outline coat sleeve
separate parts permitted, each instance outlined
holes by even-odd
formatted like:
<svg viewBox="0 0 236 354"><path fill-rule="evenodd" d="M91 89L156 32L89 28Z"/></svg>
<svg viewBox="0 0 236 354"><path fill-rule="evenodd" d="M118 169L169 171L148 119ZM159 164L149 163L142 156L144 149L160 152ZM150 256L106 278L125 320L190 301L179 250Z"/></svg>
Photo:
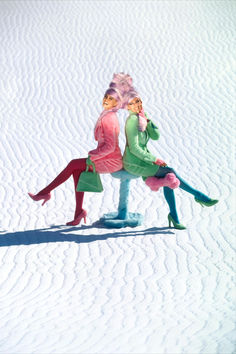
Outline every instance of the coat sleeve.
<svg viewBox="0 0 236 354"><path fill-rule="evenodd" d="M149 135L152 140L158 140L160 136L159 130L157 126L150 120L149 119L147 115L146 116L146 112L145 114L146 118L149 120L147 124L147 128L146 128L149 134Z"/></svg>
<svg viewBox="0 0 236 354"><path fill-rule="evenodd" d="M98 144L97 148L89 152L89 156L90 156L92 161L95 161L104 157L115 151L116 147L117 138L118 132L118 124L116 115L114 113L111 115L105 115L102 120L102 125L104 140L102 144Z"/></svg>
<svg viewBox="0 0 236 354"><path fill-rule="evenodd" d="M126 133L127 142L130 152L141 160L146 161L144 162L152 163L156 161L156 157L154 156L146 150L142 149L139 145L138 134L138 119L136 115L133 115L127 120L125 129Z"/></svg>

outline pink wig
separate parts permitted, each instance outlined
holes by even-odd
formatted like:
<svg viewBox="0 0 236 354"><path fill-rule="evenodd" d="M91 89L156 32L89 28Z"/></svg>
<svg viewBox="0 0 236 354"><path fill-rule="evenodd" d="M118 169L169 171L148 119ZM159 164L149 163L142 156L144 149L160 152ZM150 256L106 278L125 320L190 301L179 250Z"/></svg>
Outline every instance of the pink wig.
<svg viewBox="0 0 236 354"><path fill-rule="evenodd" d="M120 73L118 74L114 74L113 77L111 84L110 82L110 87L114 87L114 86L118 88L121 92L123 95L126 91L127 93L132 87L132 81L133 81L130 75L128 74Z"/></svg>
<svg viewBox="0 0 236 354"><path fill-rule="evenodd" d="M121 108L124 108L124 98L128 91L132 90L132 79L130 75L128 74L124 74L122 71L121 73L115 74L114 73L113 78L110 84L108 89L106 90L105 95L108 94L115 98L118 102L118 104L116 107L117 110Z"/></svg>
<svg viewBox="0 0 236 354"><path fill-rule="evenodd" d="M135 97L140 98L140 96L136 90L132 87L128 92L126 92L123 98L123 103L122 108L128 109L127 108L127 106L131 100L132 101Z"/></svg>

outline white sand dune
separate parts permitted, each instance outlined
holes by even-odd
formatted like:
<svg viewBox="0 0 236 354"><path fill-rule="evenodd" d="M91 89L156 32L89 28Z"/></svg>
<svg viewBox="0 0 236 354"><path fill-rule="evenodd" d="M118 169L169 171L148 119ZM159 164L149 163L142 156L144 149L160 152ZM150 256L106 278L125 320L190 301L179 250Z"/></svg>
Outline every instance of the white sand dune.
<svg viewBox="0 0 236 354"><path fill-rule="evenodd" d="M1 195L0 232L0 353L8 354L23 353L188 353L235 353L235 149L235 34L236 3L232 1L0 1L0 8L0 106L1 118L0 141L0 191ZM176 194L180 219L187 227L186 232L167 228L168 209L162 191L153 194L140 179L131 182L130 210L144 214L144 223L136 228L109 229L99 228L96 222L103 214L117 209L119 183L109 175L102 176L105 192L101 194L86 194L84 205L88 212L88 222L78 227L68 227L64 224L72 218L74 209L73 181L69 180L53 192L53 197L44 207L28 198L27 191L35 193L53 179L73 158L86 157L88 151L96 146L93 136L93 128L101 110L101 100L114 72L129 72L142 97L145 110L158 125L161 133L160 141L149 143L150 150L176 169L187 181L220 202L213 208L201 208L190 195L177 189ZM123 110L119 115L121 129L120 144L123 150L125 145L124 126L126 114Z"/></svg>

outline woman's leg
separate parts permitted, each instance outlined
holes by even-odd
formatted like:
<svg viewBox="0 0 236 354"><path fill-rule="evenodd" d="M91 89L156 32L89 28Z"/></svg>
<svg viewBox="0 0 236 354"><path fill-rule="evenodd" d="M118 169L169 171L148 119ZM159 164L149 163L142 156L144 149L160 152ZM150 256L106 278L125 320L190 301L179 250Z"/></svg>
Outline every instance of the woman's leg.
<svg viewBox="0 0 236 354"><path fill-rule="evenodd" d="M82 210L83 201L84 197L84 192L80 192L76 191L76 190L78 183L81 172L80 170L77 170L73 172L74 185L75 191L75 196L76 204L74 216L74 219L76 219L81 212Z"/></svg>
<svg viewBox="0 0 236 354"><path fill-rule="evenodd" d="M80 159L76 159L72 160L62 172L46 187L39 192L38 191L37 196L44 195L50 193L50 192L61 184L65 182L70 176L76 172L76 177L78 182L78 180L81 172L85 171L86 167L86 158L82 158Z"/></svg>
<svg viewBox="0 0 236 354"><path fill-rule="evenodd" d="M77 192L76 189L80 175L86 168L86 158L82 158L80 159L76 159L72 160L62 172L46 187L37 194L38 195L44 195L49 193L54 189L64 182L72 175L73 175L75 192L75 198L76 204L74 216L75 220L82 211L82 208L84 196L84 192Z"/></svg>
<svg viewBox="0 0 236 354"><path fill-rule="evenodd" d="M176 204L175 199L174 190L168 187L164 187L164 195L167 202L169 206L170 212L171 215L174 220L178 225L179 223L179 221L176 208Z"/></svg>
<svg viewBox="0 0 236 354"><path fill-rule="evenodd" d="M83 200L84 196L84 192L77 192L76 190L78 182L81 172L86 171L86 158L81 159L76 159L71 161L67 166L50 184L35 195L28 193L31 198L36 201L44 199L43 206L50 198L50 192L68 179L73 174L75 192L76 206L74 216L74 220L66 224L69 225L78 225L83 217L86 223L86 218L87 212L82 209Z"/></svg>
<svg viewBox="0 0 236 354"><path fill-rule="evenodd" d="M162 167L160 166L155 176L159 178L166 177L164 176L168 173L174 173L179 180L180 182L180 186L178 187L189 193L195 196L195 198L200 200L204 202L209 202L211 199L201 192L197 190L192 187L186 182L177 174L173 168L167 167Z"/></svg>

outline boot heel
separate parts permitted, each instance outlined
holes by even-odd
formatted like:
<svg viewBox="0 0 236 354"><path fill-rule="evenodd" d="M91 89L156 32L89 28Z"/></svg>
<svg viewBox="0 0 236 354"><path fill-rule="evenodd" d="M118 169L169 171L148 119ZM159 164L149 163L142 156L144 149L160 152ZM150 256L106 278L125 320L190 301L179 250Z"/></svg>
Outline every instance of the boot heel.
<svg viewBox="0 0 236 354"><path fill-rule="evenodd" d="M217 202L218 204L218 200L211 199L208 201L204 201L200 200L195 197L195 201L201 205L202 207L206 206L209 207L215 205Z"/></svg>
<svg viewBox="0 0 236 354"><path fill-rule="evenodd" d="M179 230L183 230L187 228L183 225L179 223L175 222L175 220L173 218L169 213L168 215L169 227L171 227L171 223L172 223L174 228Z"/></svg>
<svg viewBox="0 0 236 354"><path fill-rule="evenodd" d="M82 210L78 216L72 221L66 223L66 225L73 226L79 225L82 219L84 219L85 224L86 223L86 219L87 213L83 208Z"/></svg>
<svg viewBox="0 0 236 354"><path fill-rule="evenodd" d="M169 228L171 227L171 218L169 214L168 216Z"/></svg>
<svg viewBox="0 0 236 354"><path fill-rule="evenodd" d="M43 195L35 195L31 193L28 193L29 196L35 201L43 200L42 207L49 199L50 201L51 195L50 193Z"/></svg>

